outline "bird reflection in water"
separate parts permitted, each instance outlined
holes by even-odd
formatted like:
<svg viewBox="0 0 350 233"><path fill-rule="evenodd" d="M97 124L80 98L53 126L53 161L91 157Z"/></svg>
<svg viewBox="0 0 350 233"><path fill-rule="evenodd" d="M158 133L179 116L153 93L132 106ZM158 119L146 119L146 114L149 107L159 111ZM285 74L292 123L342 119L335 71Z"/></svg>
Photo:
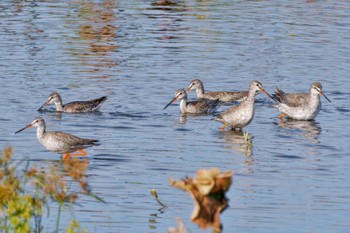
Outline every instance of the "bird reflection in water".
<svg viewBox="0 0 350 233"><path fill-rule="evenodd" d="M180 125L184 125L187 121L187 115L182 113L180 113L179 117L178 122Z"/></svg>
<svg viewBox="0 0 350 233"><path fill-rule="evenodd" d="M194 114L180 113L179 115L178 122L176 122L180 125L185 125L187 122L189 116L190 118L193 117L203 116L207 116L207 114Z"/></svg>
<svg viewBox="0 0 350 233"><path fill-rule="evenodd" d="M40 112L45 116L45 118L49 119L58 120L62 120L62 112L59 112L51 110L45 110Z"/></svg>
<svg viewBox="0 0 350 233"><path fill-rule="evenodd" d="M288 120L281 121L277 123L278 122L275 122L279 127L292 130L296 129L302 132L302 136L309 140L310 143L317 144L320 142L317 138L320 134L322 130L322 128L320 127L318 122L312 121L301 121L290 119L286 119Z"/></svg>
<svg viewBox="0 0 350 233"><path fill-rule="evenodd" d="M248 157L252 156L253 152L253 146L252 142L253 136L249 134L247 133L249 132L244 132L241 130L228 130L222 132L223 137L225 140L226 144L225 148L231 148L241 152L243 154Z"/></svg>

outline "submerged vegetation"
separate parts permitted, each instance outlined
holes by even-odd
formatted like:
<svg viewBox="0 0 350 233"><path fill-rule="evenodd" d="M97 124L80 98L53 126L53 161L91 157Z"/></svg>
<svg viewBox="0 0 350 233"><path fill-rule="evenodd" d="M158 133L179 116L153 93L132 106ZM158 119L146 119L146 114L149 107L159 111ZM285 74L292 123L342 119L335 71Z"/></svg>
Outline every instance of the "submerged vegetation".
<svg viewBox="0 0 350 233"><path fill-rule="evenodd" d="M26 165L23 161L16 163L11 159L13 153L11 147L5 147L0 154L0 230L5 233L10 232L33 232L38 233L43 231L42 220L44 213L51 214L49 210L52 203L58 203L58 209L56 219L55 233L59 231L61 214L65 207L73 208L73 204L77 203L79 195L88 195L102 202L103 200L92 194L86 179L85 173L88 166L88 161L75 158L66 159L58 164L52 165L45 170L35 168L30 166L28 161ZM72 233L75 232L88 232L85 230L80 229L79 223L74 218L67 225L66 232ZM71 191L73 186L78 186L80 191Z"/></svg>

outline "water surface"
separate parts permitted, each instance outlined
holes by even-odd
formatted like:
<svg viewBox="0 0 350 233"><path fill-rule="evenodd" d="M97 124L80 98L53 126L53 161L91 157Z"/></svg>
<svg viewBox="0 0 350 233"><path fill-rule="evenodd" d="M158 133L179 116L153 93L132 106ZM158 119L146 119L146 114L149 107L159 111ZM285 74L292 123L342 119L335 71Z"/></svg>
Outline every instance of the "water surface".
<svg viewBox="0 0 350 233"><path fill-rule="evenodd" d="M100 139L102 145L88 149L88 179L94 192L105 200L107 205L84 196L80 201L83 206L75 206L77 220L91 232L166 232L169 226L176 226L176 218L180 217L192 232L200 231L189 219L193 206L191 198L185 193L168 185L167 178L178 179L193 175L197 169L214 167L234 171L233 183L227 195L231 203L221 216L225 232L346 232L349 228L349 156L349 100L350 49L349 16L350 4L346 1L283 2L279 1L181 1L175 6L154 6L151 1L118 1L114 2L65 0L58 3L47 1L4 1L0 2L1 52L0 68L2 97L0 101L0 146L13 145L15 160L27 158L44 168L59 161L59 156L45 150L35 138L35 130L29 129L17 135L12 134L38 116L45 118L48 130L61 130L83 137ZM253 148L249 149L238 134L230 131L222 133L218 130L220 124L212 120L212 115L180 117L178 103L163 110L178 88L186 88L194 78L202 79L206 90L246 90L251 80L259 80L270 94L277 85L284 91L305 92L313 81L321 81L325 93L333 102L329 103L323 98L322 110L314 122L293 122L279 123L277 111L271 107L272 101L262 94L257 96L255 119L245 130L251 135ZM105 95L109 98L99 113L85 114L60 114L36 111L54 89L61 94L64 102L94 98ZM161 200L169 207L162 210L147 191L152 188L157 189ZM55 218L45 220L45 232L51 232ZM70 215L68 210L62 218L62 230ZM218 111L223 111L229 106L223 106Z"/></svg>

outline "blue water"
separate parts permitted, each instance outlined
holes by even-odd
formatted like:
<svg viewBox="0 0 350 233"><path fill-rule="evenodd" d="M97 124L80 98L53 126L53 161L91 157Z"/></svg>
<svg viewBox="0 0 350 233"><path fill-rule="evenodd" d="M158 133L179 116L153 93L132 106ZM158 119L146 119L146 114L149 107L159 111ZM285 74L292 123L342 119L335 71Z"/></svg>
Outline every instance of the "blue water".
<svg viewBox="0 0 350 233"><path fill-rule="evenodd" d="M84 195L79 200L80 206L75 206L75 216L82 226L92 232L166 232L169 227L176 225L176 217L181 218L190 232L199 232L198 227L189 220L194 205L189 195L168 185L168 178L180 179L186 176L193 177L197 169L217 167L222 171L230 170L234 172L233 183L227 195L230 200L229 207L221 215L224 232L347 232L349 228L350 202L349 142L350 132L349 117L350 31L350 2L343 1L180 1L177 6L162 7L154 6L151 1L117 1L107 5L100 1L5 1L0 2L0 74L2 97L0 101L0 146L13 145L15 160L28 159L43 168L59 162L59 155L49 152L37 142L34 129L28 129L18 134L13 134L38 116L45 118L48 130L59 130L83 137L99 139L102 145L88 149L88 180L94 193L106 200L106 205ZM255 119L244 130L251 135L253 147L249 149L240 136L229 131L222 134L218 129L221 125L209 115L180 117L178 103L163 110L178 88L186 88L195 77L201 79L207 90L246 90L251 80L259 80L270 94L278 86L287 92L306 92L313 81L320 81L332 104L322 98L322 108L315 122L295 122L279 123L277 110L271 107L272 101L262 94L257 96ZM109 96L99 113L85 114L59 114L35 111L42 105L53 90L61 93L64 102ZM169 208L161 209L147 191L156 188L160 198ZM56 218L50 216L44 219L44 232L52 232ZM71 214L67 209L63 215L60 228L65 229ZM223 111L229 106L222 106L218 111Z"/></svg>

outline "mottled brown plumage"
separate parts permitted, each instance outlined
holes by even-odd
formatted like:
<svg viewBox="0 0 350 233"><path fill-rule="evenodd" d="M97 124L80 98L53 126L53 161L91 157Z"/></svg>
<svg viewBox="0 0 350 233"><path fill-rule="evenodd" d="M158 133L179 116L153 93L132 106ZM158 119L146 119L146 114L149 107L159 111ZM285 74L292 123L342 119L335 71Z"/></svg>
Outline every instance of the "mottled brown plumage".
<svg viewBox="0 0 350 233"><path fill-rule="evenodd" d="M47 102L46 102L37 110L41 110L44 107L53 103L55 104L56 110L57 111L61 112L76 113L81 113L92 112L98 110L101 106L107 99L105 96L87 101L76 101L68 103L64 105L62 105L62 99L60 95L56 92L52 92L48 98Z"/></svg>
<svg viewBox="0 0 350 233"><path fill-rule="evenodd" d="M308 93L286 93L277 87L275 92L272 97L277 101L273 106L278 109L282 114L278 117L282 120L283 116L297 120L310 120L314 119L317 115L321 107L321 103L318 95L322 95L330 102L331 102L326 95L322 92L322 85L318 82L314 82L310 87Z"/></svg>
<svg viewBox="0 0 350 233"><path fill-rule="evenodd" d="M46 127L44 119L39 117L35 119L29 124L15 133L16 134L28 128L33 127L37 127L37 132L36 134L39 141L44 147L50 151L60 153L60 154L69 153L73 152L77 150L86 148L90 146L97 145L98 140L81 138L68 133L57 131L46 132Z"/></svg>
<svg viewBox="0 0 350 233"><path fill-rule="evenodd" d="M277 101L281 103L287 104L288 106L295 107L299 106L303 104L307 101L308 95L308 93L289 93L287 94L277 87L276 86L276 90L274 94L272 94L273 98Z"/></svg>
<svg viewBox="0 0 350 233"><path fill-rule="evenodd" d="M204 90L204 86L201 80L197 79L194 79L190 84L187 90L188 92L192 90L192 89L196 89L196 94L198 99L217 100L217 99L222 102L230 103L235 101L240 102L246 100L248 95L248 91L236 91L238 92L230 91L225 91L209 92L205 92Z"/></svg>
<svg viewBox="0 0 350 233"><path fill-rule="evenodd" d="M219 129L223 131L227 126L233 129L241 129L249 124L253 120L254 114L254 108L255 96L257 92L262 92L272 98L262 87L261 83L258 81L252 81L249 87L248 91L248 95L247 99L238 105L234 105L224 112L215 117L214 119L224 124Z"/></svg>
<svg viewBox="0 0 350 233"><path fill-rule="evenodd" d="M179 99L180 101L180 109L181 113L188 113L195 114L210 113L214 111L218 105L218 100L210 101L212 100L203 100L187 102L187 95L186 91L183 88L176 91L175 96L164 108L165 109L174 102Z"/></svg>

